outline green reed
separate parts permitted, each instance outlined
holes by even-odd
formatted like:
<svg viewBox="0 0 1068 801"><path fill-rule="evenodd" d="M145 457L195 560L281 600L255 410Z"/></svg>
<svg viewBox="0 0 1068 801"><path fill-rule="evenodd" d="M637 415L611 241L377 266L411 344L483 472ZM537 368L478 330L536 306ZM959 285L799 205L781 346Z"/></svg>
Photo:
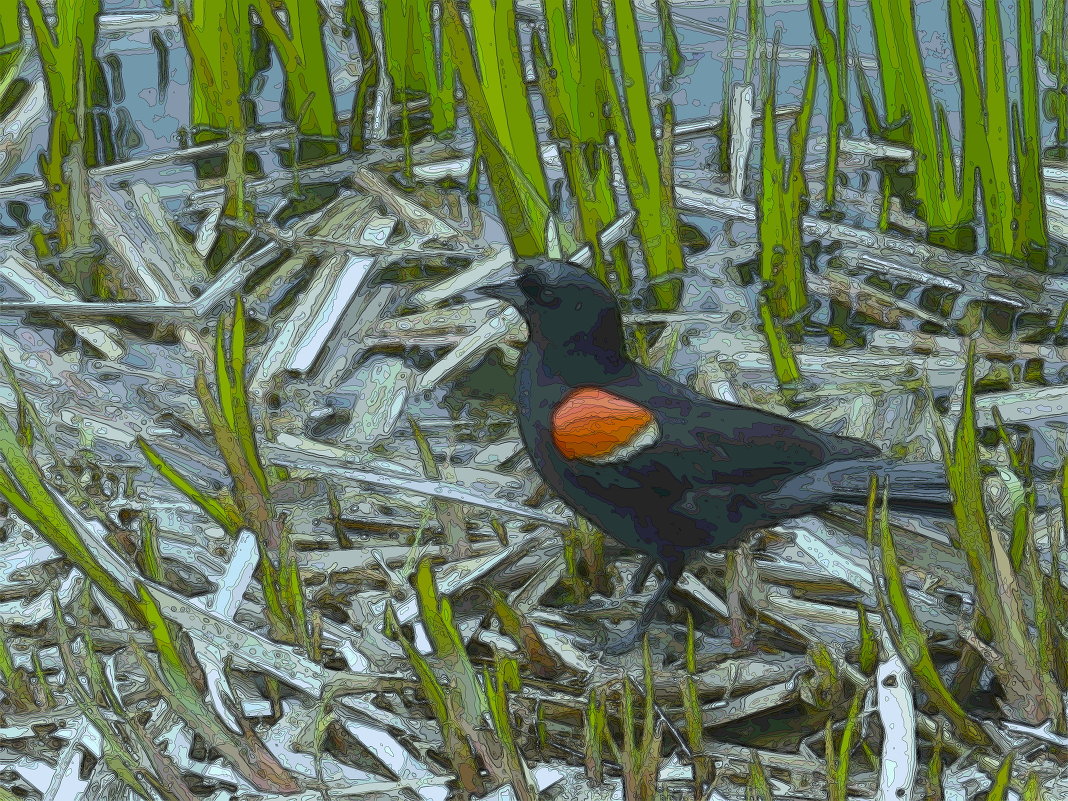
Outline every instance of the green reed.
<svg viewBox="0 0 1068 801"><path fill-rule="evenodd" d="M1009 75L999 3L994 0L983 0L981 13L983 34L981 59L975 19L966 0L950 0L948 16L954 55L961 82L965 176L978 169L981 182L985 229L991 253L1025 262L1043 264L1048 245L1041 167L1039 107L1034 25L1030 2L1016 3L1016 44L1018 55L1019 99L1010 97L1008 85Z"/></svg>
<svg viewBox="0 0 1068 801"><path fill-rule="evenodd" d="M551 122L550 135L558 142L565 174L576 209L575 239L578 243L591 245L594 253L594 272L603 282L608 283L608 261L597 235L616 219L619 212L612 184L612 158L608 140L610 121L601 111L609 103L611 74L605 69L607 61L604 45L605 17L597 3L575 4L571 15L564 0L544 0L548 53L537 35L533 39L533 56L542 96ZM620 244L614 261L621 291L629 292L631 284L629 265Z"/></svg>
<svg viewBox="0 0 1068 801"><path fill-rule="evenodd" d="M288 120L296 126L299 138L299 152L291 154L295 163L335 155L339 149L339 134L330 76L322 34L322 19L318 5L300 0L283 0L279 3L268 0L250 0L277 55L285 75L283 110Z"/></svg>
<svg viewBox="0 0 1068 801"><path fill-rule="evenodd" d="M829 90L829 102L827 130L827 146L824 185L824 203L826 210L835 206L837 187L837 165L843 128L848 125L848 103L849 99L847 61L848 31L848 0L834 0L835 26L832 30L821 0L809 0L810 13Z"/></svg>
<svg viewBox="0 0 1068 801"><path fill-rule="evenodd" d="M385 48L385 64L392 83L395 100L404 104L423 95L429 99L431 129L439 136L453 129L456 123L455 90L455 71L451 66L450 45L439 24L435 24L432 13L432 4L424 0L381 0L380 17Z"/></svg>
<svg viewBox="0 0 1068 801"><path fill-rule="evenodd" d="M757 222L760 247L760 274L771 315L778 321L788 321L804 310L809 303L805 279L805 255L803 250L802 217L807 207L808 193L803 167L807 139L815 100L818 60L814 49L810 58L802 99L801 110L790 129L787 156L779 154L775 117L776 70L775 55L769 73L763 112L763 138L761 179L757 202Z"/></svg>
<svg viewBox="0 0 1068 801"><path fill-rule="evenodd" d="M477 151L485 162L487 177L514 253L518 257L531 257L545 253L549 203L549 191L543 168L533 115L527 94L514 7L504 0L471 0L470 7L471 31L465 26L456 0L442 0L442 37L461 80L467 107L477 138Z"/></svg>
<svg viewBox="0 0 1068 801"><path fill-rule="evenodd" d="M933 99L924 67L914 22L916 15L914 0L868 0L873 22L885 112L885 123L873 132L891 141L911 146L915 156L915 195L918 216L928 225L928 239L934 243L954 248L967 249L973 241L973 229L975 186L973 175L968 169L957 175L945 109ZM865 104L871 108L870 98Z"/></svg>

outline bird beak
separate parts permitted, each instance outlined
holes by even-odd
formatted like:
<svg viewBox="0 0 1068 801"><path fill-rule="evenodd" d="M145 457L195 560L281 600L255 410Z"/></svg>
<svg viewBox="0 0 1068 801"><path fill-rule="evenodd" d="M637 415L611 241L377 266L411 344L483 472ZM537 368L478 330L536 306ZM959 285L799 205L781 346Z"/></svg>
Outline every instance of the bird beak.
<svg viewBox="0 0 1068 801"><path fill-rule="evenodd" d="M524 296L518 285L514 281L495 284L484 285L474 290L479 294L504 301L514 306L521 306L524 302Z"/></svg>

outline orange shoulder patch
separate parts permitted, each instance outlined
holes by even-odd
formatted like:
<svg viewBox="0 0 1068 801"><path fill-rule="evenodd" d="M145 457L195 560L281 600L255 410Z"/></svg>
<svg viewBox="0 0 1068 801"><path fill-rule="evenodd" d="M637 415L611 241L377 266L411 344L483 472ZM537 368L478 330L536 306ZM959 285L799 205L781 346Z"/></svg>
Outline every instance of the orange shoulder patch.
<svg viewBox="0 0 1068 801"><path fill-rule="evenodd" d="M642 406L605 390L593 387L583 387L570 392L552 412L551 427L554 444L566 458L600 461L633 444L655 427L655 421L651 412Z"/></svg>

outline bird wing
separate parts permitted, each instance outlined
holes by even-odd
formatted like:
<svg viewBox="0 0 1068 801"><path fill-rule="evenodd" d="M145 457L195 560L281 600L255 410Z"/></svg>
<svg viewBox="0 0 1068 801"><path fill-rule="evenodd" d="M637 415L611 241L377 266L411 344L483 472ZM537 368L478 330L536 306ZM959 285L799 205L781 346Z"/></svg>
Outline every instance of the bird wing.
<svg viewBox="0 0 1068 801"><path fill-rule="evenodd" d="M796 420L752 408L709 398L650 370L638 367L635 379L623 381L605 388L650 411L659 429L657 441L640 451L646 458L688 462L687 468L699 476L707 474L712 481L738 481L742 483L762 481L777 475L786 476L801 473L818 465L845 459L871 457L879 454L879 449L869 443L822 432Z"/></svg>
<svg viewBox="0 0 1068 801"><path fill-rule="evenodd" d="M550 429L557 454L570 466L571 480L591 496L625 502L636 509L671 509L674 532L659 534L684 548L723 544L744 529L766 524L781 517L776 506L765 500L781 486L821 465L848 458L869 457L879 452L869 444L820 432L800 422L759 410L710 399L648 370L609 385L580 387L572 390L553 409ZM817 506L805 498L789 503L789 511L806 511ZM589 499L579 495L576 502L587 503ZM569 485L559 482L566 496Z"/></svg>

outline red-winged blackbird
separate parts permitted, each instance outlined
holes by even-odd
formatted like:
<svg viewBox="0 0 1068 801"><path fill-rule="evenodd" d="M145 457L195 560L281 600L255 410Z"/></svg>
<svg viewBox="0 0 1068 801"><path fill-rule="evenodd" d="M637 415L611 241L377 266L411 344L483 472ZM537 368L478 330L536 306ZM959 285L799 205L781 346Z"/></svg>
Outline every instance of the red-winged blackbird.
<svg viewBox="0 0 1068 801"><path fill-rule="evenodd" d="M480 293L512 303L526 320L530 333L517 368L516 388L520 433L534 465L547 484L576 511L619 542L646 554L629 590L638 592L657 563L665 576L634 628L605 648L608 653L624 653L639 642L660 603L682 575L688 553L729 545L746 532L824 508L832 501L865 503L872 473L889 477L892 502L900 506L945 507L950 499L941 464L896 464L878 457L880 451L869 443L825 433L783 416L708 398L639 364L627 357L620 307L608 288L581 267L560 261L535 260L518 263L521 272L514 281L482 287Z"/></svg>

